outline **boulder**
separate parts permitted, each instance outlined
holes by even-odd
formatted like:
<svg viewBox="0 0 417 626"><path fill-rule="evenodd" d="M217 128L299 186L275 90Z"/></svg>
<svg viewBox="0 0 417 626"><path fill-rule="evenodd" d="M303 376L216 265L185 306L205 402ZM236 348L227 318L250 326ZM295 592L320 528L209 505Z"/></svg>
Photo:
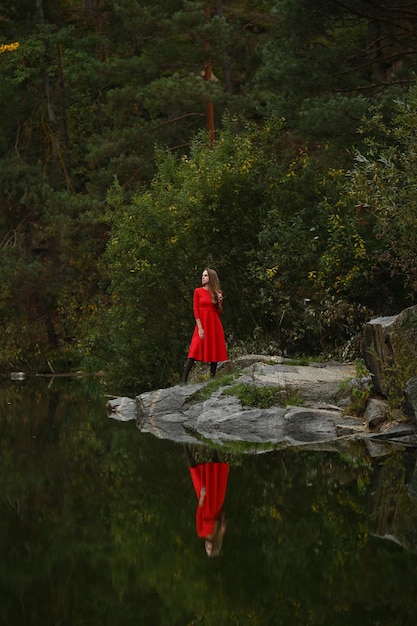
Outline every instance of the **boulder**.
<svg viewBox="0 0 417 626"><path fill-rule="evenodd" d="M375 390L387 397L391 393L401 393L401 382L398 376L399 371L403 365L413 359L417 359L417 305L406 309L397 315L386 317L378 317L365 324L363 342L363 354L366 365L373 376L373 381Z"/></svg>
<svg viewBox="0 0 417 626"><path fill-rule="evenodd" d="M408 381L405 388L405 395L407 406L412 417L417 423L417 375Z"/></svg>
<svg viewBox="0 0 417 626"><path fill-rule="evenodd" d="M389 406L387 401L381 398L371 398L367 403L364 415L365 421L369 429L373 430L382 424L386 421L389 414Z"/></svg>
<svg viewBox="0 0 417 626"><path fill-rule="evenodd" d="M193 401L194 390L192 385L187 398L182 387L175 386L167 390L160 390L139 399L137 424L142 432L149 432L160 438L169 438L180 442L207 441L220 445L226 442L244 442L257 445L266 444L298 445L329 442L337 439L338 423L359 425L363 422L358 418L344 418L337 409L330 410L317 408L287 406L289 407L275 406L265 409L243 406L238 398L223 394L221 388L213 393L207 400Z"/></svg>

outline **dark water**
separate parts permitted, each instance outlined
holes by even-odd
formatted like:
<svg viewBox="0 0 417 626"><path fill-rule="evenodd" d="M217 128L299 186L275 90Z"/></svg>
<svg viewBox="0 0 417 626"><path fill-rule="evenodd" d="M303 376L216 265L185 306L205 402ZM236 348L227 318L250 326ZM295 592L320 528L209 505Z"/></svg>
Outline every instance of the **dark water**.
<svg viewBox="0 0 417 626"><path fill-rule="evenodd" d="M182 447L139 432L133 422L122 423L107 419L104 393L94 379L15 381L0 384L0 448L1 476L0 519L0 624L6 626L34 625L120 626L141 625L285 625L414 626L416 622L417 562L417 499L416 456L414 451L401 451L372 463L360 445L344 458L334 453L285 450L250 456L229 450L221 455L230 466L226 500L227 529L219 558L209 559L195 529L196 500ZM195 451L203 456L207 450L202 448Z"/></svg>

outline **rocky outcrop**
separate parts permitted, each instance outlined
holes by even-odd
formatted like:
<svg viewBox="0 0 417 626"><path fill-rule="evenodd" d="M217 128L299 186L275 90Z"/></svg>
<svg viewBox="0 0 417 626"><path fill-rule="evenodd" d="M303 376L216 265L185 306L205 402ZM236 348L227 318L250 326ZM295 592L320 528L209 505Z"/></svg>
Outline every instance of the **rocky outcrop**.
<svg viewBox="0 0 417 626"><path fill-rule="evenodd" d="M202 442L224 445L239 445L248 451L261 451L282 446L294 446L318 449L339 450L348 442L360 438L367 440L371 454L378 455L386 452L387 443L392 440L395 444L401 444L402 438L406 437L407 445L411 445L416 433L409 425L397 427L391 438L389 430L379 434L372 432L364 419L347 415L349 381L355 378L356 369L354 364L326 363L313 363L307 366L296 365L285 359L256 356L246 357L235 362L236 372L232 385L243 384L256 389L267 387L283 390L283 398L291 396L298 397L298 406L288 405L284 401L268 408L244 406L235 394L230 395L230 383L219 386L211 393L205 394L211 388L208 382L185 385L179 385L142 394L133 399L127 398L117 398L108 402L107 407L109 417L125 421L134 419L139 429L156 437L191 443ZM221 381L221 368L218 376Z"/></svg>

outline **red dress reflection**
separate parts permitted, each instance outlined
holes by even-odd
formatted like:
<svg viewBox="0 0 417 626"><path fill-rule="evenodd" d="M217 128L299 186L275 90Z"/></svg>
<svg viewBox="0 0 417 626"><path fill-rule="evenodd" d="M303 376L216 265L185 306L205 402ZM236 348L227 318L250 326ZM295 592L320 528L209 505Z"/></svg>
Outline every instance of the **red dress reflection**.
<svg viewBox="0 0 417 626"><path fill-rule="evenodd" d="M229 467L227 463L220 462L216 449L212 453L213 461L197 463L194 458L189 446L185 444L184 448L194 489L198 499L198 504L196 514L196 527L198 536L205 539L205 548L207 555L211 557L219 555L222 545L223 537L226 530L226 517L223 509L223 505L226 495Z"/></svg>
<svg viewBox="0 0 417 626"><path fill-rule="evenodd" d="M228 464L217 462L210 462L208 463L201 463L189 468L192 481L197 497L199 501L196 514L196 526L198 536L205 538L213 534L216 520L218 520L223 509L223 505L226 493L229 468Z"/></svg>

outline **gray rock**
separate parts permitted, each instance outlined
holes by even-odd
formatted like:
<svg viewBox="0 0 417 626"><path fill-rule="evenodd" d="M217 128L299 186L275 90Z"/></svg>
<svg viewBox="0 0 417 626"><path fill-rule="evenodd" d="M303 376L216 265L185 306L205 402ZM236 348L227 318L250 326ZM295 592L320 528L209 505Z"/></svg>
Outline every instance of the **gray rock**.
<svg viewBox="0 0 417 626"><path fill-rule="evenodd" d="M365 325L363 341L363 351L365 363L372 374L375 390L386 396L395 389L398 383L396 379L395 370L398 356L404 357L415 358L417 354L417 305L406 309L394 316L375 318Z"/></svg>
<svg viewBox="0 0 417 626"><path fill-rule="evenodd" d="M371 398L367 403L364 415L365 421L369 429L373 430L385 422L389 413L389 406L387 401L381 398Z"/></svg>
<svg viewBox="0 0 417 626"><path fill-rule="evenodd" d="M364 430L363 424L362 422L353 424L345 423L345 419L343 424L338 424L336 429L337 437L342 437L359 436L363 434Z"/></svg>
<svg viewBox="0 0 417 626"><path fill-rule="evenodd" d="M243 370L242 382L251 383L262 386L279 387L288 391L298 392L304 399L304 404L316 408L319 403L336 404L340 410L340 396L339 398L341 384L354 378L356 374L356 365L352 363L341 364L337 362L314 364L307 366L289 364L284 358L280 364L274 365L258 362Z"/></svg>
<svg viewBox="0 0 417 626"><path fill-rule="evenodd" d="M308 443L319 443L334 440L338 437L337 428L342 419L340 412L327 410L298 407L283 407L275 406L267 409L244 407L238 399L232 396L222 396L221 390L215 392L210 399L187 406L186 400L180 408L176 387L171 388L172 406L176 408L175 412L171 409L165 412L152 412L147 416L142 411L138 426L143 432L150 432L159 437L172 439L176 441L190 441L190 437L198 441L203 440L218 444L235 441L260 444L283 444L293 446ZM349 418L350 422L361 423L355 418ZM159 404L156 398L153 408Z"/></svg>
<svg viewBox="0 0 417 626"><path fill-rule="evenodd" d="M10 374L10 378L11 380L20 381L24 380L26 377L26 376L25 372L20 371L18 372L11 372Z"/></svg>
<svg viewBox="0 0 417 626"><path fill-rule="evenodd" d="M356 370L355 365L338 363L318 364L311 366L294 365L281 359L275 363L269 358L261 361L242 360L244 367L232 384L245 383L259 389L266 387L283 390L283 399L291 392L301 400L299 406L286 406L276 405L269 408L244 407L237 397L224 393L227 388L221 386L206 399L202 392L209 383L179 385L142 394L134 399L120 398L109 401L107 407L109 417L123 421L134 419L140 432L150 433L159 438L180 442L194 443L199 442L227 445L242 444L247 451L260 452L273 448L290 446L318 450L346 450L347 442L364 438L371 456L381 456L393 445L413 446L413 436L417 440L417 425L402 425L380 434L375 434L370 441L368 424L365 420L345 414L346 399L339 389L350 389ZM368 416L369 423L375 425L379 418ZM372 403L376 412L377 403Z"/></svg>
<svg viewBox="0 0 417 626"><path fill-rule="evenodd" d="M381 432L377 433L364 434L362 437L372 439L373 441L384 442L388 442L392 444L399 445L402 447L417 447L417 430L415 424L409 423L403 423L401 424L397 424Z"/></svg>
<svg viewBox="0 0 417 626"><path fill-rule="evenodd" d="M410 496L415 500L417 500L417 465L416 465L412 474L409 484L408 488Z"/></svg>
<svg viewBox="0 0 417 626"><path fill-rule="evenodd" d="M408 381L405 388L405 396L407 404L411 414L415 421L417 421L417 375Z"/></svg>
<svg viewBox="0 0 417 626"><path fill-rule="evenodd" d="M397 316L392 316L388 317L379 317L372 320L365 326L363 344L364 360L373 377L374 388L381 393L387 395L388 390L386 381L385 372L386 367L392 366L394 359L394 353L389 334L389 330L397 318Z"/></svg>
<svg viewBox="0 0 417 626"><path fill-rule="evenodd" d="M108 417L115 419L119 421L128 421L136 419L137 412L136 403L133 399L126 397L119 397L108 401L106 406L107 410Z"/></svg>
<svg viewBox="0 0 417 626"><path fill-rule="evenodd" d="M135 399L123 398L113 400L107 403L109 417L124 421L134 419L140 431L179 442L209 441L220 445L230 442L242 442L256 447L281 446L306 446L318 448L324 445L329 449L335 449L334 443L338 438L356 437L363 428L363 421L358 418L345 416L335 399L342 382L350 379L355 373L355 365L335 363L306 366L291 365L281 360L274 363L269 358L264 361L244 361L245 368L233 383L245 383L260 388L267 386L285 390L284 398L291 390L304 400L302 406L275 406L268 408L245 407L236 396L223 394L224 388L220 387L206 400L199 394L208 383L179 385L142 394Z"/></svg>
<svg viewBox="0 0 417 626"><path fill-rule="evenodd" d="M365 442L366 447L369 454L372 458L380 458L389 455L392 451L392 447L389 442L387 443L376 441L372 439L366 439Z"/></svg>

